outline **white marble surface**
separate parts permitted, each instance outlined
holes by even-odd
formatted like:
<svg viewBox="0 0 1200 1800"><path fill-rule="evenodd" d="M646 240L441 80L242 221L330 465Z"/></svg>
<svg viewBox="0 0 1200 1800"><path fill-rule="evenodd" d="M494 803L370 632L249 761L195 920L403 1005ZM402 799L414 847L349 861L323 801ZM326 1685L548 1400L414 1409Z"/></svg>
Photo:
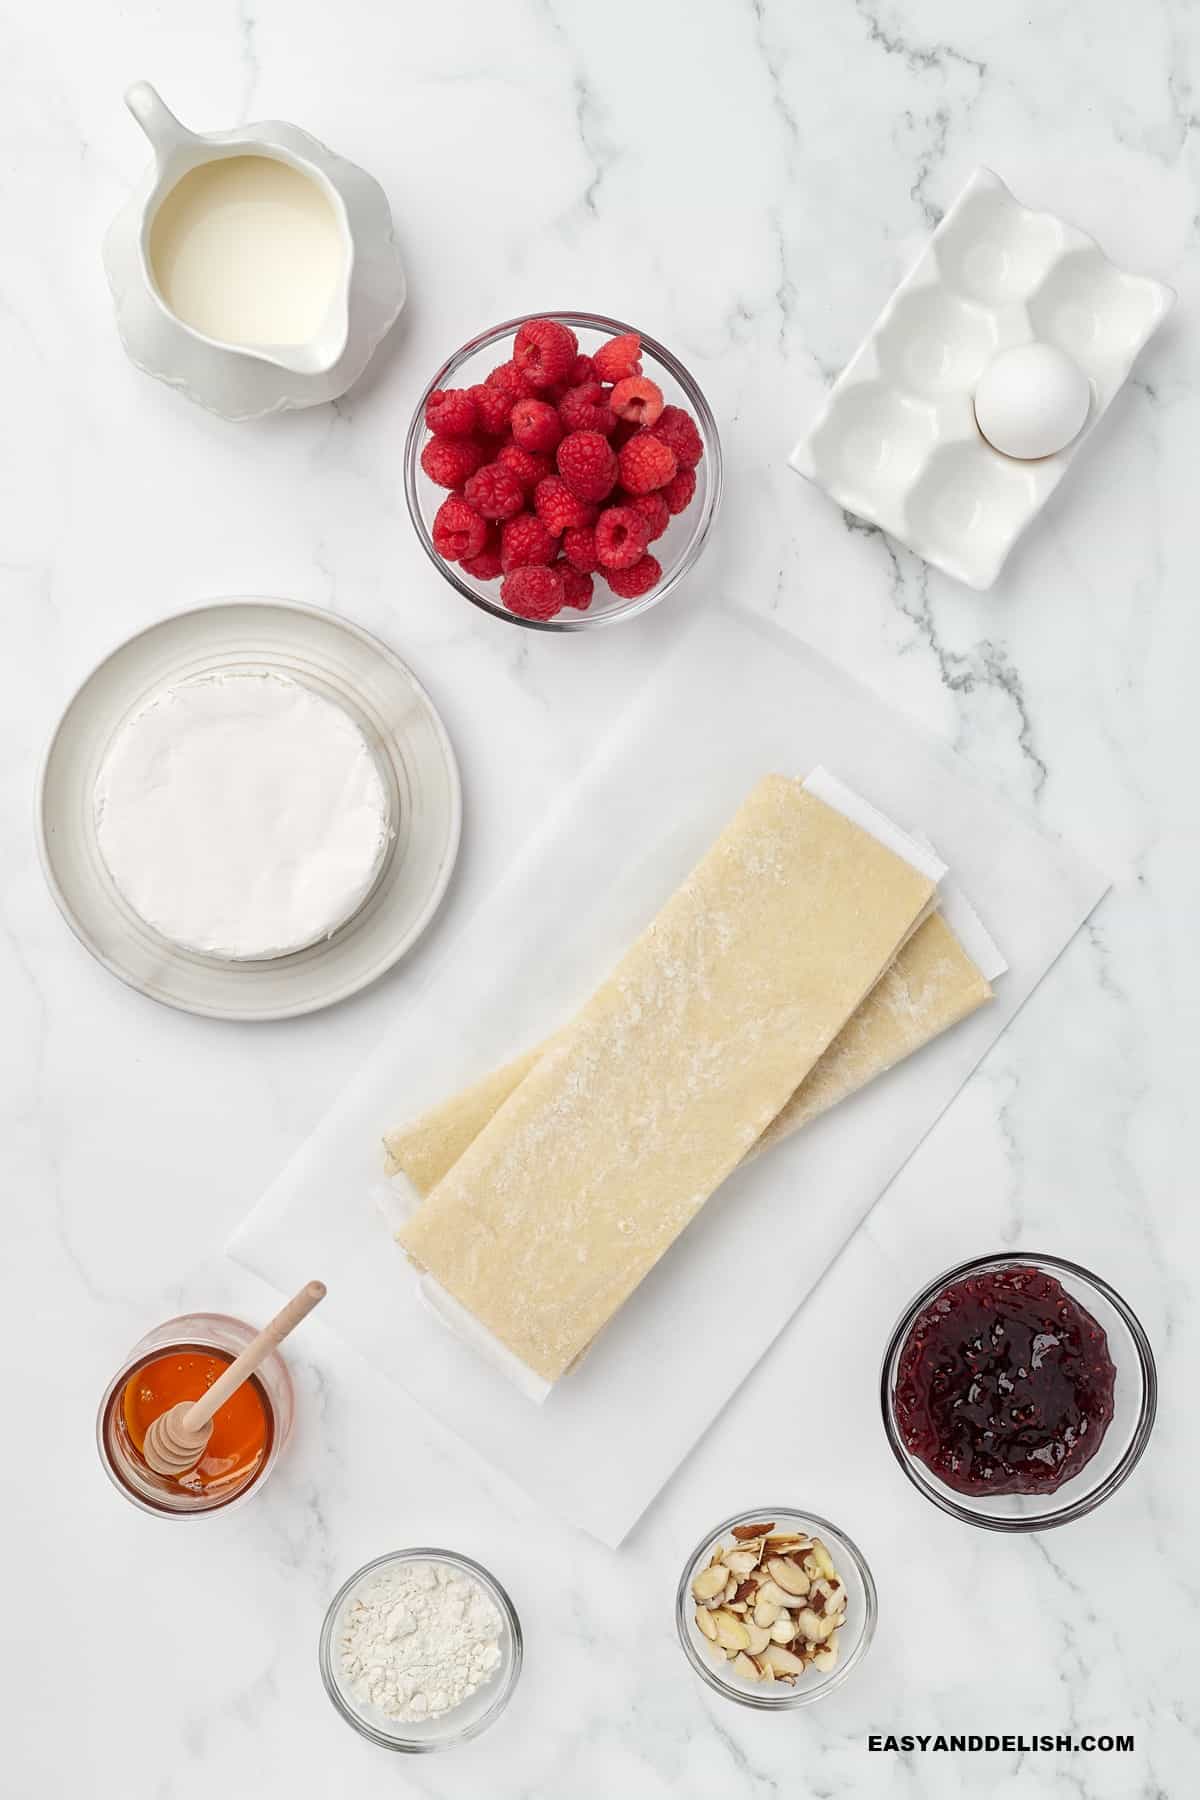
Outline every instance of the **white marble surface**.
<svg viewBox="0 0 1200 1800"><path fill-rule="evenodd" d="M1046 1800L1188 1795L1196 1762L1194 1451L1189 1445L1197 1240L1188 1208L1194 1129L1197 863L1194 850L1195 472L1200 433L1196 231L1200 23L1178 0L1043 7L708 0L703 5L452 0L419 10L359 0L170 7L130 0L120 7L4 8L0 22L5 240L0 306L7 417L0 441L0 557L6 633L0 732L3 1301L16 1370L5 1471L4 1792L17 1799L200 1800L200 1796L599 1796L991 1795L1013 1776ZM313 1321L295 1350L301 1421L286 1461L260 1502L227 1520L172 1529L123 1508L98 1471L90 1436L98 1390L142 1329L188 1304L262 1315L273 1299L220 1257L224 1237L399 1007L420 959L338 1013L249 1031L166 1014L113 982L71 939L41 883L29 825L36 762L64 699L101 653L138 626L207 594L275 591L342 610L402 649L443 705L467 778L468 831L460 878L437 931L452 933L672 634L672 606L618 631L549 641L470 613L422 559L402 507L399 452L411 402L434 361L474 330L514 311L566 303L639 319L694 366L723 424L730 490L717 538L676 610L735 589L815 641L1108 865L1116 890L889 1194L731 1414L720 1421L618 1557L558 1527L444 1436ZM1176 283L1181 303L1088 450L989 596L973 596L847 520L783 466L796 429L869 323L911 251L977 161L1095 234L1118 261ZM390 193L413 279L411 310L361 389L335 408L239 428L208 418L125 364L112 326L98 243L145 157L119 93L144 75L196 126L291 117L379 175ZM915 1285L958 1256L1007 1245L1060 1250L1113 1277L1144 1316L1164 1365L1163 1414L1144 1468L1097 1516L1048 1537L1006 1543L942 1519L899 1477L880 1434L873 1386L883 1334ZM314 1668L320 1614L344 1574L383 1548L430 1539L466 1549L497 1569L527 1626L527 1673L501 1727L455 1755L408 1763L360 1744L326 1705ZM836 1698L806 1715L762 1719L716 1701L682 1666L669 1615L677 1568L694 1539L723 1513L777 1493L830 1513L863 1542L880 1581L881 1629L868 1663ZM1134 1731L1134 1755L882 1755L867 1751L868 1731Z"/></svg>

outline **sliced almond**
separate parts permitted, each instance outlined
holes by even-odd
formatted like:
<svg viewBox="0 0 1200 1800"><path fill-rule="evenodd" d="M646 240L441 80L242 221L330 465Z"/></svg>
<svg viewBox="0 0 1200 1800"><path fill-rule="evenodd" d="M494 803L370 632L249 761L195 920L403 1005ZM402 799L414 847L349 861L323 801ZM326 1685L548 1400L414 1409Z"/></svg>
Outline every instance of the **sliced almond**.
<svg viewBox="0 0 1200 1800"><path fill-rule="evenodd" d="M759 1668L751 1658L743 1652L739 1652L732 1662L733 1671L746 1679L756 1681L761 1679Z"/></svg>
<svg viewBox="0 0 1200 1800"><path fill-rule="evenodd" d="M713 1615L717 1630L717 1641L723 1648L737 1652L747 1649L749 1642L749 1635L741 1619L726 1610L722 1609Z"/></svg>
<svg viewBox="0 0 1200 1800"><path fill-rule="evenodd" d="M756 1659L760 1671L761 1677L764 1682L775 1682L775 1672L769 1663L761 1655Z"/></svg>
<svg viewBox="0 0 1200 1800"><path fill-rule="evenodd" d="M803 1596L807 1594L811 1585L809 1577L799 1565L789 1558L774 1557L769 1559L766 1566L772 1579L785 1593L795 1596Z"/></svg>
<svg viewBox="0 0 1200 1800"><path fill-rule="evenodd" d="M766 1537L765 1544L768 1554L777 1554L786 1555L798 1551L803 1551L809 1548L811 1541L806 1535L794 1534L774 1534Z"/></svg>
<svg viewBox="0 0 1200 1800"><path fill-rule="evenodd" d="M823 1672L828 1672L836 1666L837 1658L836 1652L831 1650L827 1645L814 1653L811 1659L811 1664L814 1669Z"/></svg>
<svg viewBox="0 0 1200 1800"><path fill-rule="evenodd" d="M694 1577L691 1586L694 1598L699 1601L707 1601L724 1592L728 1581L728 1573L722 1564L712 1564Z"/></svg>
<svg viewBox="0 0 1200 1800"><path fill-rule="evenodd" d="M757 1656L766 1648L770 1640L769 1631L751 1620L743 1621L749 1637L749 1651L751 1655Z"/></svg>
<svg viewBox="0 0 1200 1800"><path fill-rule="evenodd" d="M776 1676L798 1675L803 1674L805 1667L803 1660L779 1644L771 1644L762 1654L762 1661L773 1670Z"/></svg>
<svg viewBox="0 0 1200 1800"><path fill-rule="evenodd" d="M828 1579L836 1576L836 1568L828 1551L820 1539L814 1539L809 1553L817 1563L819 1573Z"/></svg>
<svg viewBox="0 0 1200 1800"><path fill-rule="evenodd" d="M744 1616L748 1611L748 1607L746 1603L741 1601L734 1600L726 1603L726 1610L738 1616Z"/></svg>
<svg viewBox="0 0 1200 1800"><path fill-rule="evenodd" d="M755 1552L751 1550L739 1550L730 1552L724 1558L724 1565L740 1577L748 1576L756 1567L758 1558Z"/></svg>
<svg viewBox="0 0 1200 1800"><path fill-rule="evenodd" d="M784 1609L795 1602L795 1596L787 1593L772 1580L768 1579L761 1584L758 1589L758 1600L775 1606Z"/></svg>
<svg viewBox="0 0 1200 1800"><path fill-rule="evenodd" d="M769 1636L774 1643L781 1644L788 1644L792 1642L796 1634L796 1626L790 1615L785 1612L781 1614L769 1629Z"/></svg>
<svg viewBox="0 0 1200 1800"><path fill-rule="evenodd" d="M754 1621L758 1626L769 1629L780 1616L782 1608L762 1598L761 1589L753 1613Z"/></svg>
<svg viewBox="0 0 1200 1800"><path fill-rule="evenodd" d="M773 1522L765 1522L761 1523L751 1523L733 1527L732 1536L740 1542L764 1536L773 1530Z"/></svg>
<svg viewBox="0 0 1200 1800"><path fill-rule="evenodd" d="M725 1597L727 1601L735 1598L739 1584L739 1578L735 1575L726 1570L727 1579L725 1589Z"/></svg>
<svg viewBox="0 0 1200 1800"><path fill-rule="evenodd" d="M809 1642L817 1644L823 1643L837 1627L840 1622L840 1616L835 1614L820 1617L810 1608L804 1608L796 1616L795 1622L797 1631Z"/></svg>
<svg viewBox="0 0 1200 1800"><path fill-rule="evenodd" d="M712 1613L705 1608L701 1607L696 1609L695 1619L698 1628L705 1637L711 1641L715 1641L717 1637L717 1628Z"/></svg>

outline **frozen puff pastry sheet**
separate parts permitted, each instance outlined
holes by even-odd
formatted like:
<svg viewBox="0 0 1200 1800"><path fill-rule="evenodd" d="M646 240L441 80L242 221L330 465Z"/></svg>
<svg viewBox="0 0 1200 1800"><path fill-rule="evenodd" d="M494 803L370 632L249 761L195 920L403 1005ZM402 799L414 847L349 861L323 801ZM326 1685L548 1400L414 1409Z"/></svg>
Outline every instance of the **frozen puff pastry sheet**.
<svg viewBox="0 0 1200 1800"><path fill-rule="evenodd" d="M788 1137L970 1015L992 998L991 986L940 914L935 913L919 926L843 1028L747 1154L747 1160ZM514 1059L386 1137L387 1174L406 1174L421 1195L426 1195L447 1172L545 1052L542 1046Z"/></svg>
<svg viewBox="0 0 1200 1800"><path fill-rule="evenodd" d="M760 782L715 844L567 1030L557 1036L397 1236L410 1255L532 1370L551 1382L561 1375L602 1328L780 1110L879 978L926 911L934 883L791 779L773 775Z"/></svg>

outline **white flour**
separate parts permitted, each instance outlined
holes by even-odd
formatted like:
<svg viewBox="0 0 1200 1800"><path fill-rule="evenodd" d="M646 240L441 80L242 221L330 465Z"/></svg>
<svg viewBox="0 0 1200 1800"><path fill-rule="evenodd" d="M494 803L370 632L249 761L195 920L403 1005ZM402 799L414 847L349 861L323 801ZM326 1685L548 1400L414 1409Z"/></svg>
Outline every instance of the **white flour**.
<svg viewBox="0 0 1200 1800"><path fill-rule="evenodd" d="M342 1675L359 1703L371 1703L389 1718L408 1722L436 1718L459 1706L494 1675L501 1663L500 1640L504 1627L500 1612L477 1581L444 1563L400 1563L372 1574L345 1604L339 1628L339 1657Z"/></svg>

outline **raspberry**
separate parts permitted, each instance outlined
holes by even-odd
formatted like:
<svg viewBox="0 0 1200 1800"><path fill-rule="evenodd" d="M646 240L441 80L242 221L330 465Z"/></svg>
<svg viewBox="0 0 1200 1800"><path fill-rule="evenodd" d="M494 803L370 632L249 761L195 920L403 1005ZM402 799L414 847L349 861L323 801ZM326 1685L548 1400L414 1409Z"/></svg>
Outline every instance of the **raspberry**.
<svg viewBox="0 0 1200 1800"><path fill-rule="evenodd" d="M615 429L616 421L608 402L607 392L598 382L592 381L570 389L565 393L559 405L559 414L567 431L597 431L607 436Z"/></svg>
<svg viewBox="0 0 1200 1800"><path fill-rule="evenodd" d="M552 475L539 483L535 495L535 508L538 516L553 535L558 536L568 529L593 525L596 519L596 507L576 497L561 478Z"/></svg>
<svg viewBox="0 0 1200 1800"><path fill-rule="evenodd" d="M487 537L487 523L463 497L452 494L440 506L433 522L432 535L435 548L445 560L455 561L476 556L484 547Z"/></svg>
<svg viewBox="0 0 1200 1800"><path fill-rule="evenodd" d="M517 332L514 345L513 362L523 377L537 388L541 389L567 379L579 348L574 333L557 321L546 319L526 321Z"/></svg>
<svg viewBox="0 0 1200 1800"><path fill-rule="evenodd" d="M469 436L475 428L477 420L476 406L468 391L454 389L444 390L436 389L429 394L425 408L425 422L431 432L443 436L452 437Z"/></svg>
<svg viewBox="0 0 1200 1800"><path fill-rule="evenodd" d="M516 402L511 411L511 424L514 440L523 448L529 451L546 453L553 452L563 435L563 425L555 408L544 400L525 398Z"/></svg>
<svg viewBox="0 0 1200 1800"><path fill-rule="evenodd" d="M420 466L429 479L437 485L452 489L461 488L466 481L478 468L484 457L483 449L471 439L435 436L427 441L420 455Z"/></svg>
<svg viewBox="0 0 1200 1800"><path fill-rule="evenodd" d="M535 514L526 512L504 523L501 529L501 561L503 570L507 573L519 567L534 565L549 565L555 558L558 547L555 539L544 524Z"/></svg>
<svg viewBox="0 0 1200 1800"><path fill-rule="evenodd" d="M643 495L665 486L675 474L677 465L674 451L665 443L650 433L642 432L624 445L619 452L620 483L631 495Z"/></svg>
<svg viewBox="0 0 1200 1800"><path fill-rule="evenodd" d="M573 366L567 378L567 386L577 386L596 380L594 364L592 357L584 353L576 356Z"/></svg>
<svg viewBox="0 0 1200 1800"><path fill-rule="evenodd" d="M557 470L575 497L588 501L601 501L610 493L616 481L618 469L617 458L602 435L594 431L580 430L571 432L559 445L556 456Z"/></svg>
<svg viewBox="0 0 1200 1800"><path fill-rule="evenodd" d="M487 541L482 550L473 557L461 559L460 566L466 573L479 580L488 581L496 579L502 571L499 536L494 527L489 530Z"/></svg>
<svg viewBox="0 0 1200 1800"><path fill-rule="evenodd" d="M646 554L630 568L604 570L605 578L612 592L622 598L630 599L640 597L654 587L661 578L662 570L658 561L652 554Z"/></svg>
<svg viewBox="0 0 1200 1800"><path fill-rule="evenodd" d="M694 468L701 460L703 453L703 442L695 422L684 409L668 404L652 427L653 434L673 450L678 465L682 468Z"/></svg>
<svg viewBox="0 0 1200 1800"><path fill-rule="evenodd" d="M609 340L593 354L593 363L596 377L608 382L614 382L641 373L641 342L637 333L627 333Z"/></svg>
<svg viewBox="0 0 1200 1800"><path fill-rule="evenodd" d="M696 476L693 468L680 468L674 477L660 491L669 511L672 516L682 513L690 505L696 489Z"/></svg>
<svg viewBox="0 0 1200 1800"><path fill-rule="evenodd" d="M597 554L595 529L591 527L570 528L563 534L562 543L563 555L573 568L582 573L591 573L599 568L599 559Z"/></svg>
<svg viewBox="0 0 1200 1800"><path fill-rule="evenodd" d="M639 561L645 553L649 541L647 524L633 507L619 505L606 508L601 514L595 529L596 553L603 570L629 568Z"/></svg>
<svg viewBox="0 0 1200 1800"><path fill-rule="evenodd" d="M482 384L471 387L468 392L475 404L479 429L489 435L500 436L507 432L514 398L499 388Z"/></svg>
<svg viewBox="0 0 1200 1800"><path fill-rule="evenodd" d="M482 467L468 479L464 491L467 500L484 519L506 519L514 516L523 509L524 495L519 479L510 468L498 462L492 462Z"/></svg>
<svg viewBox="0 0 1200 1800"><path fill-rule="evenodd" d="M591 576L576 569L569 563L561 562L555 565L562 579L564 592L564 604L581 611L586 610L592 602L594 584Z"/></svg>
<svg viewBox="0 0 1200 1800"><path fill-rule="evenodd" d="M531 396L536 390L526 375L511 360L495 366L485 379L485 385L506 393L513 403L520 398Z"/></svg>
<svg viewBox="0 0 1200 1800"><path fill-rule="evenodd" d="M654 425L663 412L664 403L661 389L653 382L642 376L625 377L615 385L609 397L610 409L620 418L646 427Z"/></svg>
<svg viewBox="0 0 1200 1800"><path fill-rule="evenodd" d="M506 443L498 450L494 460L511 469L519 481L526 496L531 495L539 482L552 473L553 465L550 457L532 453L515 443Z"/></svg>
<svg viewBox="0 0 1200 1800"><path fill-rule="evenodd" d="M555 569L543 566L523 566L505 575L500 591L502 602L519 616L537 620L549 619L561 610L564 603L564 589L562 575Z"/></svg>
<svg viewBox="0 0 1200 1800"><path fill-rule="evenodd" d="M669 527L670 511L667 497L672 483L666 489L637 497L630 502L632 509L639 514L646 524L648 543L656 540Z"/></svg>

